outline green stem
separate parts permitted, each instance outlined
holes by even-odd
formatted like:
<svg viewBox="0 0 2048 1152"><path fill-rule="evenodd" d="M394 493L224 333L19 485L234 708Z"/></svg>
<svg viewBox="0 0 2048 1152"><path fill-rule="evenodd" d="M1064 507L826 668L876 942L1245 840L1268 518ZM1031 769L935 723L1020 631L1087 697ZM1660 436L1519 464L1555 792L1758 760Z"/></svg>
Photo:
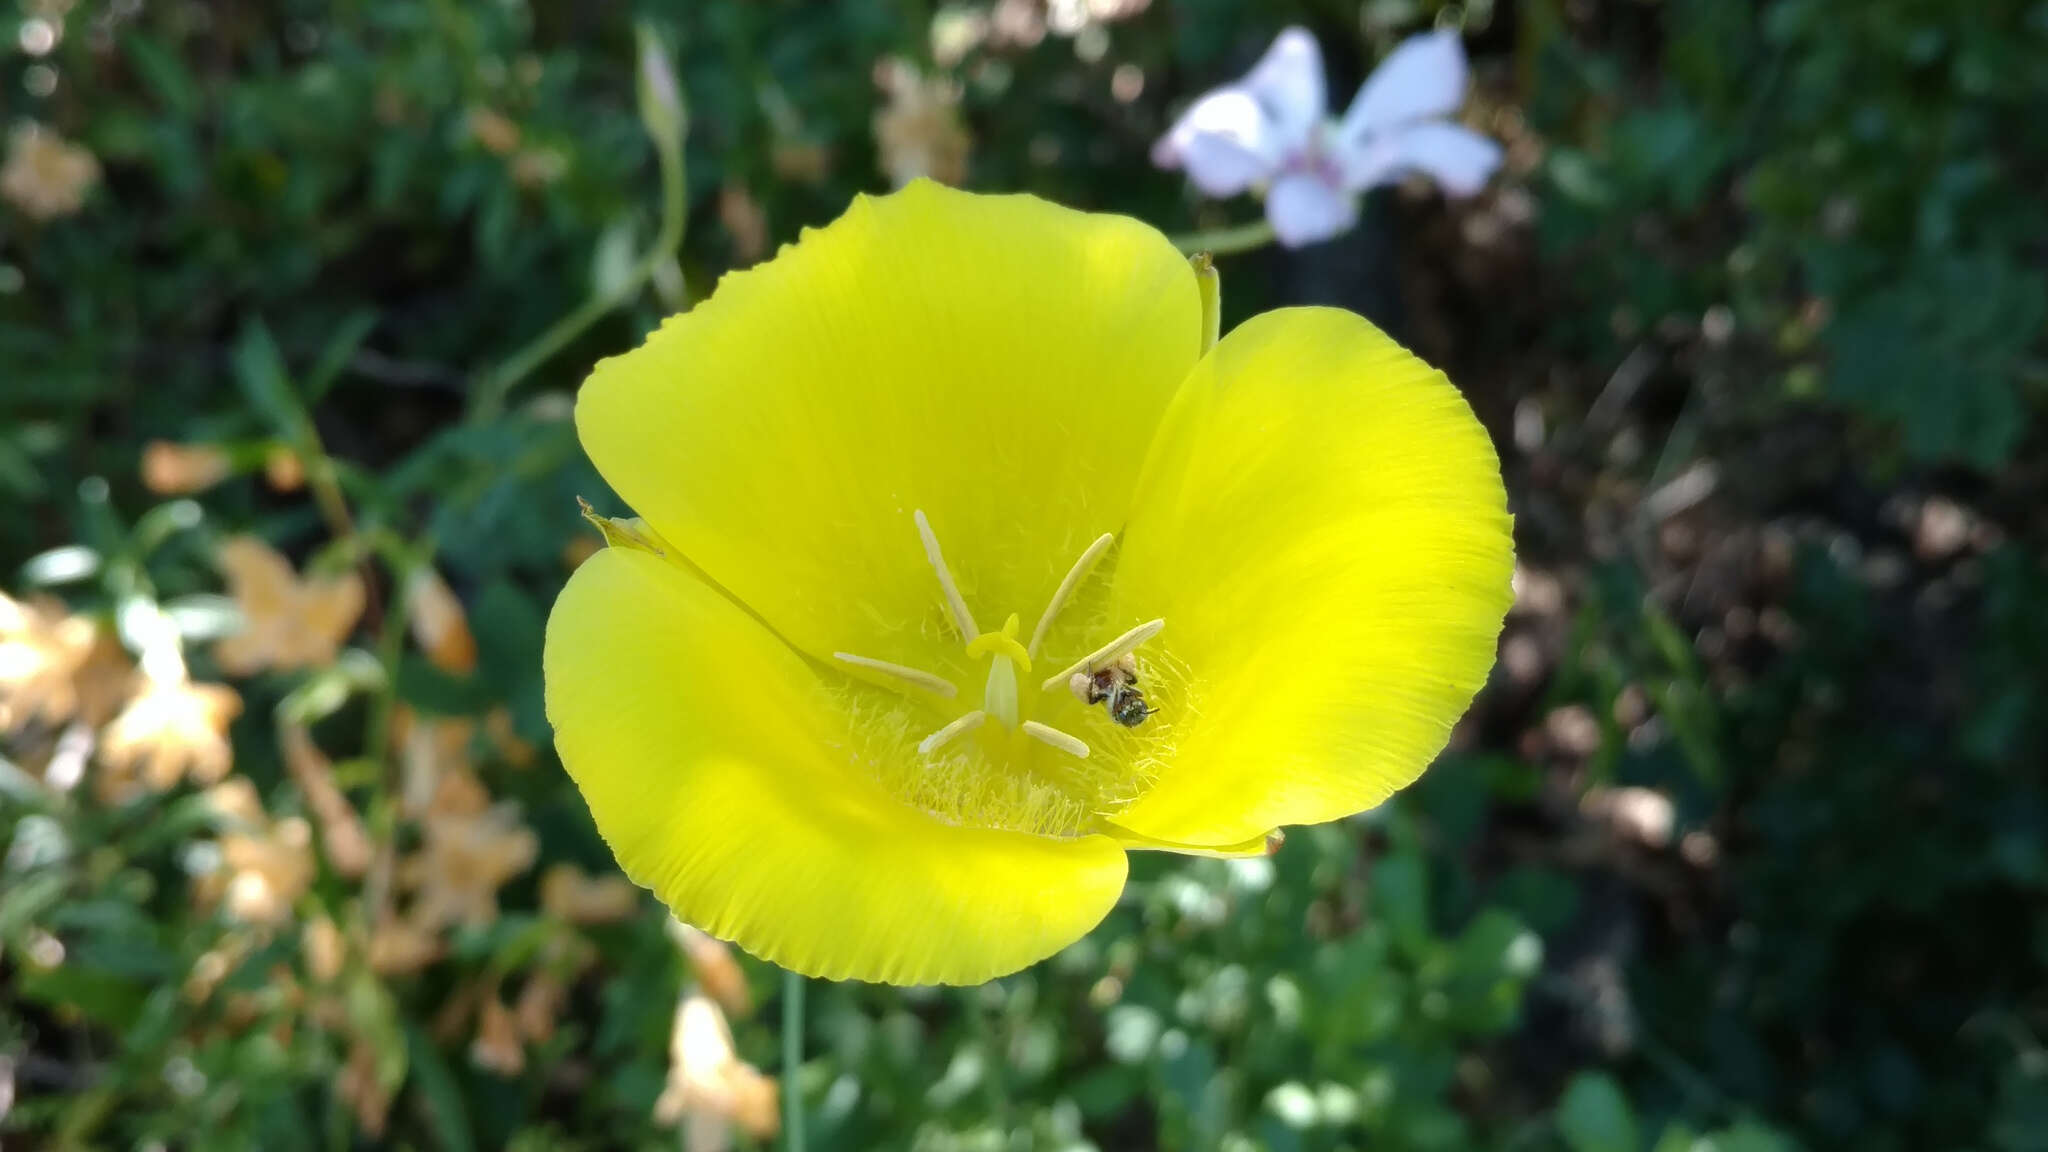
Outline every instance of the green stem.
<svg viewBox="0 0 2048 1152"><path fill-rule="evenodd" d="M997 1124L1007 1131L1010 1106L1009 1094L1005 1076L1006 1062L996 1027L990 1024L979 986L962 989L962 1001L968 1020L970 1031L981 1053L983 1062L983 1082L988 1105Z"/></svg>
<svg viewBox="0 0 2048 1152"><path fill-rule="evenodd" d="M1233 254L1257 249L1273 242L1277 238L1270 222L1263 219L1252 223L1231 227L1207 230L1175 237L1171 240L1180 251L1187 254L1206 253L1213 255Z"/></svg>
<svg viewBox="0 0 2048 1152"><path fill-rule="evenodd" d="M364 755L380 767L369 820L374 855L364 885L364 912L372 928L381 923L390 909L393 878L396 865L398 806L403 789L399 758L390 747L398 684L414 576L423 567L431 563L437 542L428 536L410 546L394 539L379 539L391 579L393 596L379 630L376 655L385 677L382 685L370 702L366 722Z"/></svg>
<svg viewBox="0 0 2048 1152"><path fill-rule="evenodd" d="M639 293L660 261L671 257L682 243L686 222L686 175L680 139L670 144L655 144L662 184L662 218L656 239L614 291L594 294L500 364L476 385L471 418L479 420L491 419L502 411L509 394L518 383L562 350L602 317Z"/></svg>
<svg viewBox="0 0 2048 1152"><path fill-rule="evenodd" d="M804 1117L799 1080L803 1042L805 977L795 972L784 970L784 1001L782 1021L782 1085L784 1147L787 1152L805 1152Z"/></svg>
<svg viewBox="0 0 2048 1152"><path fill-rule="evenodd" d="M1196 278L1202 313L1202 339L1201 352L1205 356L1220 340L1220 279L1210 252L1197 252L1189 259Z"/></svg>

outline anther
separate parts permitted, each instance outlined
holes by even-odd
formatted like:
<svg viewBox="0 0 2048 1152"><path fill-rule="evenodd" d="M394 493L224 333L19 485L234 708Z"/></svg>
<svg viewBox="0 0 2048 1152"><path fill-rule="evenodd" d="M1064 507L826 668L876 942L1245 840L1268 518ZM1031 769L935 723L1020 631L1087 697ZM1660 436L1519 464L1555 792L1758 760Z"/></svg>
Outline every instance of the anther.
<svg viewBox="0 0 2048 1152"><path fill-rule="evenodd" d="M1021 725L1022 731L1028 735L1077 758L1086 759L1090 754L1089 746L1081 740L1067 733L1035 721L1024 721Z"/></svg>
<svg viewBox="0 0 2048 1152"><path fill-rule="evenodd" d="M832 657L845 663L877 672L902 680L913 686L946 698L953 698L957 693L956 685L940 676L911 667L844 652L834 652Z"/></svg>
<svg viewBox="0 0 2048 1152"><path fill-rule="evenodd" d="M1085 579L1095 564L1114 541L1113 534L1105 533L1092 542L1076 561L1058 587L1037 624L1027 649L1028 654L1035 660L1039 652L1041 644L1058 614L1072 594Z"/></svg>
<svg viewBox="0 0 2048 1152"><path fill-rule="evenodd" d="M1042 690L1051 691L1068 686L1075 673L1100 671L1164 630L1164 619L1155 619L1133 628L1093 653L1042 682Z"/></svg>
<svg viewBox="0 0 2048 1152"><path fill-rule="evenodd" d="M964 714L948 724L924 738L917 746L919 754L929 754L961 735L981 725L987 718L987 712L980 710L975 710Z"/></svg>
<svg viewBox="0 0 2048 1152"><path fill-rule="evenodd" d="M928 559L934 569L947 601L949 608L963 640L971 640L980 634L973 616L959 590L944 559L940 546L925 514L919 509L914 511L914 517Z"/></svg>

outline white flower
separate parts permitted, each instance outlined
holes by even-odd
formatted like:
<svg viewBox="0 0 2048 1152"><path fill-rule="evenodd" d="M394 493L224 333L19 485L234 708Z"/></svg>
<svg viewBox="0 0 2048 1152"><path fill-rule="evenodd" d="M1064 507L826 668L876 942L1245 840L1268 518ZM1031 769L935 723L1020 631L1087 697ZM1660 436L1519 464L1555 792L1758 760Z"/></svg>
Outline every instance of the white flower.
<svg viewBox="0 0 2048 1152"><path fill-rule="evenodd" d="M1407 39L1366 80L1341 120L1329 120L1319 45L1306 29L1288 27L1244 78L1199 97L1155 146L1153 158L1162 168L1184 167L1192 183L1207 196L1222 198L1263 186L1267 217L1281 243L1293 247L1331 239L1356 223L1358 192L1418 171L1431 177L1450 195L1477 193L1500 162L1501 149L1494 141L1448 120L1462 101L1467 82L1466 61L1456 31L1441 30Z"/></svg>

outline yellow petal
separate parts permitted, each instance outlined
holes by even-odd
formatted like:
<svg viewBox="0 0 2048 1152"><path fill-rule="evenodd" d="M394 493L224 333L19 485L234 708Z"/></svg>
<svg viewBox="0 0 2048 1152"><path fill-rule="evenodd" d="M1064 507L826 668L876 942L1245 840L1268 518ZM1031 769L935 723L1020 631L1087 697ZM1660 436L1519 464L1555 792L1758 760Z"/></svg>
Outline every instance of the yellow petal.
<svg viewBox="0 0 2048 1152"><path fill-rule="evenodd" d="M1112 907L1125 879L1125 853L1106 837L1055 838L951 826L901 804L857 760L876 751L874 732L854 729L853 710L877 690L818 670L688 570L646 551L610 547L579 566L550 615L545 654L547 703L562 758L627 875L655 892L680 918L770 961L808 975L899 983L974 983L1021 968L1080 938Z"/></svg>
<svg viewBox="0 0 2048 1152"><path fill-rule="evenodd" d="M1440 750L1492 666L1499 627L1511 600L1512 538L1498 460L1485 432L1448 380L1357 316L1331 309L1290 309L1255 317L1225 338L1193 373L1166 418L1145 467L1111 593L1113 619L1165 618L1147 691L1165 742L1152 788L1115 820L1136 835L1188 844L1227 845L1251 840L1280 825L1322 822L1373 807L1417 777Z"/></svg>
<svg viewBox="0 0 2048 1152"><path fill-rule="evenodd" d="M598 364L578 398L577 428L590 457L620 495L689 560L798 647L822 659L840 650L968 677L912 516L922 508L954 564L962 593L991 624L1009 611L1037 612L1090 540L1119 526L1152 432L1201 348L1201 312L1194 273L1163 236L1133 219L1080 213L1025 196L981 197L921 181L892 196L858 199L844 216L754 269L728 275L708 301L664 324L640 349ZM904 644L876 651L879 636L904 637Z"/></svg>

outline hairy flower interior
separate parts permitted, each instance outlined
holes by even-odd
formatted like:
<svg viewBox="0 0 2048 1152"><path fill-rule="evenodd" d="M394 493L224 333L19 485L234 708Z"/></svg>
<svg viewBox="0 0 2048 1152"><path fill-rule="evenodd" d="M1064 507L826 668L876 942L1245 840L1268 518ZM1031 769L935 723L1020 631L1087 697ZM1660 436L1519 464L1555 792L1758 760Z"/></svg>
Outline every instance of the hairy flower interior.
<svg viewBox="0 0 2048 1152"><path fill-rule="evenodd" d="M994 631L981 628L921 510L914 518L936 581L946 625L961 648L961 660L943 673L889 661L888 638L879 639L873 653L834 653L842 665L868 673L845 684L847 710L853 718L851 756L901 801L950 824L1058 836L1088 835L1144 793L1169 753L1176 719L1188 716L1194 694L1190 675L1155 641L1166 625L1158 619L1115 633L1099 608L1113 536L1106 533L1090 543L1071 567L1025 642L1015 613ZM1127 654L1136 662L1137 683L1157 713L1135 728L1116 724L1103 706L1084 703L1067 687L1071 674L1105 669Z"/></svg>

